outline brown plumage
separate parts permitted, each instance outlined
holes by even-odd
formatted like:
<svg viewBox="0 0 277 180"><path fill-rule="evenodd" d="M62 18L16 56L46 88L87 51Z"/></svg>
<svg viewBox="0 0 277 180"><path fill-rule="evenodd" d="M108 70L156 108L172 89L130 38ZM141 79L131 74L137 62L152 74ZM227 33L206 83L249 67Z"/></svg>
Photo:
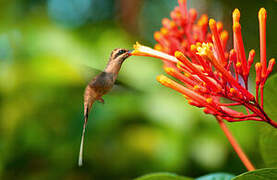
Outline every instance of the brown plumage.
<svg viewBox="0 0 277 180"><path fill-rule="evenodd" d="M104 103L102 96L109 92L112 88L116 80L118 74L120 70L121 66L125 59L129 57L131 53L127 50L118 48L119 49L114 49L111 54L105 70L91 80L89 84L87 86L84 93L84 122L82 135L80 148L79 159L78 163L80 167L82 165L83 153L84 136L88 119L88 115L90 110L91 109L94 102L98 100L99 101L103 103Z"/></svg>

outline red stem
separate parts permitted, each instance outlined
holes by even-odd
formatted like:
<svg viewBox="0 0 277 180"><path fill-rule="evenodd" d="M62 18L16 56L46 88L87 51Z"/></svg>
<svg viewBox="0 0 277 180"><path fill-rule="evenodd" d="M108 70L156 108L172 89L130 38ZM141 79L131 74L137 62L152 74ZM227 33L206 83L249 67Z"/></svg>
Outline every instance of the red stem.
<svg viewBox="0 0 277 180"><path fill-rule="evenodd" d="M274 121L270 119L269 121L269 125L270 124L276 128L277 128L277 122Z"/></svg>
<svg viewBox="0 0 277 180"><path fill-rule="evenodd" d="M243 119L240 121L248 120L263 121L268 123L274 127L277 128L277 122L272 120L268 116L264 111L262 105L259 105L258 101L257 100L254 102L250 103L240 102L236 99L234 99L229 97L223 96L226 98L233 101L240 103L257 115L257 117L260 117L261 119L262 120L258 119ZM263 86L260 86L261 92L261 98L263 94L262 95L263 91L262 93ZM232 122L237 122L237 120L233 121L229 121ZM262 97L261 100L263 100Z"/></svg>
<svg viewBox="0 0 277 180"><path fill-rule="evenodd" d="M256 102L259 103L259 85L256 85Z"/></svg>
<svg viewBox="0 0 277 180"><path fill-rule="evenodd" d="M256 169L255 168L250 161L237 142L225 124L222 118L218 116L216 116L216 118L220 126L230 143L237 154L242 162L244 164L248 171L252 171Z"/></svg>
<svg viewBox="0 0 277 180"><path fill-rule="evenodd" d="M260 91L261 105L262 109L263 107L263 101L264 97L263 99L264 91L264 86L262 84L260 87Z"/></svg>
<svg viewBox="0 0 277 180"><path fill-rule="evenodd" d="M266 114L261 106L258 106L260 105L256 103L256 107L259 109L261 113L264 117L266 122L267 122L274 127L277 128L277 122L276 122L269 118L267 114Z"/></svg>

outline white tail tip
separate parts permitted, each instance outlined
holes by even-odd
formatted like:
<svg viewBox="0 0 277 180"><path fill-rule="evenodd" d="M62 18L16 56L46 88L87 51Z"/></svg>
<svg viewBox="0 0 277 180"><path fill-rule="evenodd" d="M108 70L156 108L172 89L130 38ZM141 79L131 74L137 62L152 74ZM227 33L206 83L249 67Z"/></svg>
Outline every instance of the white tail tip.
<svg viewBox="0 0 277 180"><path fill-rule="evenodd" d="M79 156L78 165L81 166L83 165L83 148L84 140L85 128L85 124L84 126L82 135L80 149Z"/></svg>

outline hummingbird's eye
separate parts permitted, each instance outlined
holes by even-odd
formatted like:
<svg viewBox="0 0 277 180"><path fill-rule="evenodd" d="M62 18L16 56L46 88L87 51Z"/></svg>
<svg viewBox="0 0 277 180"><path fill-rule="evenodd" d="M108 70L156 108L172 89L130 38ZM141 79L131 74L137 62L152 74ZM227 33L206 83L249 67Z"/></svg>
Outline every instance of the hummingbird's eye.
<svg viewBox="0 0 277 180"><path fill-rule="evenodd" d="M126 51L127 50L122 50L124 49L120 50L116 53L114 57L118 57L120 55L125 53Z"/></svg>
<svg viewBox="0 0 277 180"><path fill-rule="evenodd" d="M118 55L125 53L125 51L124 50L120 50L118 53Z"/></svg>

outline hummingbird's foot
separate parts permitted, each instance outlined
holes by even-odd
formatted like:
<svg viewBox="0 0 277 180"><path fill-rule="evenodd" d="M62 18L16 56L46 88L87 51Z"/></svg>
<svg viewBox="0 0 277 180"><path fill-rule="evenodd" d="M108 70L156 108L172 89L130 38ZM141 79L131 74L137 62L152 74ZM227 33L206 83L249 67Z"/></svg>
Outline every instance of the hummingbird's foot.
<svg viewBox="0 0 277 180"><path fill-rule="evenodd" d="M103 98L99 98L98 101L103 104L105 103Z"/></svg>

